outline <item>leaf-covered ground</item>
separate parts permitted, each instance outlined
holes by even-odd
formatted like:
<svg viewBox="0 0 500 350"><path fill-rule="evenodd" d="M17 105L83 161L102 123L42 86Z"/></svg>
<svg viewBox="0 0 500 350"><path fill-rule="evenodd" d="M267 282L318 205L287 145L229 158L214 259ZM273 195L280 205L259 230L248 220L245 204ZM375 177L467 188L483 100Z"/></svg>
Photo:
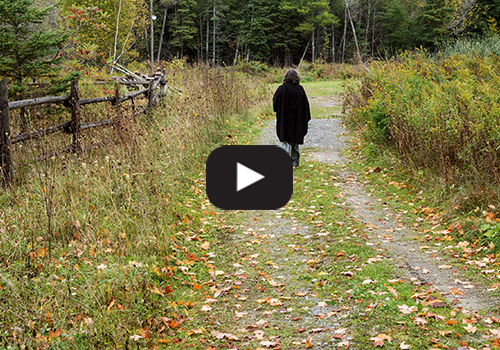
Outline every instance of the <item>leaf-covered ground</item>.
<svg viewBox="0 0 500 350"><path fill-rule="evenodd" d="M339 83L304 83L312 105L313 115L300 166L294 172L294 194L287 206L275 211L222 211L213 207L206 197L204 174L191 175L178 194L166 192L154 198L158 225L133 235L124 230L115 237L105 230L91 242L78 239L84 228L83 218L74 221L68 229L73 237L58 255L51 258L45 248L36 248L30 257L44 273L32 275L22 269L20 260L5 266L0 275L0 294L3 312L1 323L0 347L76 348L255 349L368 349L374 347L389 349L500 349L498 246L475 239L465 226L496 227L498 220L492 212L478 210L476 217L443 215L444 208L429 205L423 184L412 181L410 171L367 162L364 148L355 135L347 133L336 116L340 110ZM228 127L227 144L276 143L271 112L249 116ZM127 189L126 198L137 195L142 174L117 168L122 182L117 188ZM84 179L92 179L101 167L97 162L84 166ZM163 223L162 210L175 210L176 221ZM13 220L5 229L8 234L17 229ZM110 215L103 218L104 222L114 222Z"/></svg>
<svg viewBox="0 0 500 350"><path fill-rule="evenodd" d="M210 249L213 264L212 283L200 307L199 329L207 348L266 349L342 348L359 349L382 347L388 349L485 349L499 347L500 325L497 309L498 271L495 254L487 254L489 250L460 239L460 225L442 221L438 208L427 207L419 189L396 178L390 170L379 167L368 167L361 159L354 136L344 137L340 119L311 121L311 132L306 141L301 166L294 172L294 194L287 206L276 211L226 212L220 214L228 228ZM273 142L273 128L271 120L265 127L260 142Z"/></svg>

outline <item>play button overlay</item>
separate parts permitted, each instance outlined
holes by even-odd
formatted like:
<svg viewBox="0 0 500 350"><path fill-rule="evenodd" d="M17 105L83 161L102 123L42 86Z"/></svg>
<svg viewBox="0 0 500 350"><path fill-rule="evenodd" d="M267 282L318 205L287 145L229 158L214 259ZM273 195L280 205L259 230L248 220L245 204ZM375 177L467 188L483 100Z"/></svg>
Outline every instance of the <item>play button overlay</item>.
<svg viewBox="0 0 500 350"><path fill-rule="evenodd" d="M236 177L237 181L237 192L265 178L263 175L245 166L238 162L237 165Z"/></svg>
<svg viewBox="0 0 500 350"><path fill-rule="evenodd" d="M223 146L212 151L207 160L206 167L206 187L207 195L212 204L222 209L235 210L270 210L279 208L285 205L291 197L293 190L293 170L291 158L280 146L241 146Z"/></svg>

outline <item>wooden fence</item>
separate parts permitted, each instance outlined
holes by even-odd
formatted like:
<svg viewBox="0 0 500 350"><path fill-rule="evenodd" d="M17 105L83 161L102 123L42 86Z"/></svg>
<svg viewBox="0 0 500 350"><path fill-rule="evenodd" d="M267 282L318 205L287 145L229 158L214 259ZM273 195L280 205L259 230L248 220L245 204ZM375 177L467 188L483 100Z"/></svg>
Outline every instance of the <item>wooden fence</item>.
<svg viewBox="0 0 500 350"><path fill-rule="evenodd" d="M17 101L8 101L7 79L0 80L0 150L1 166L0 173L3 184L12 184L14 180L14 169L12 157L12 145L18 143L40 138L59 131L72 134L72 143L64 147L39 157L35 161L43 160L64 152L79 153L85 150L80 141L80 132L83 130L112 124L122 119L120 104L126 100L133 99L144 94L148 100L148 104L136 111L126 119L132 118L154 107L161 96L165 94L166 82L163 73L150 80L136 81L115 81L115 96L80 99L78 80L71 81L70 95L60 96L53 96ZM68 105L71 111L71 120L39 130L15 135L11 135L9 111L22 108L55 103L62 103ZM103 103L108 101L116 106L117 114L116 118L106 119L82 123L80 119L81 106L89 104ZM119 89L120 84L147 87L120 97ZM159 92L154 92L160 86Z"/></svg>

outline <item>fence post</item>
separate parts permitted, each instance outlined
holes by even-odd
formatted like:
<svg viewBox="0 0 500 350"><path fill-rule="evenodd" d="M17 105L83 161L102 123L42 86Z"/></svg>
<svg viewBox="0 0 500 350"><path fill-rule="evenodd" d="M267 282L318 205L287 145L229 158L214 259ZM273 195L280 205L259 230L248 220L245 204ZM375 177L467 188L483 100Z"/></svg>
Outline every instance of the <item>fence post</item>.
<svg viewBox="0 0 500 350"><path fill-rule="evenodd" d="M153 108L153 102L154 92L153 90L154 80L152 80L149 82L148 99L148 108L151 109Z"/></svg>
<svg viewBox="0 0 500 350"><path fill-rule="evenodd" d="M165 78L165 73L166 72L162 71L162 76L160 80L160 95L163 96L165 95L166 86L167 82Z"/></svg>
<svg viewBox="0 0 500 350"><path fill-rule="evenodd" d="M1 172L2 182L8 184L12 184L14 180L11 152L11 145L10 136L11 136L8 99L8 88L6 79L2 79L0 82L0 147L1 165L2 167Z"/></svg>
<svg viewBox="0 0 500 350"><path fill-rule="evenodd" d="M80 141L80 104L78 80L76 79L71 82L70 102L71 108L72 121L73 143L73 149L76 153L80 153L82 151L82 147Z"/></svg>
<svg viewBox="0 0 500 350"><path fill-rule="evenodd" d="M119 90L120 86L118 82L116 83L115 84L115 98L117 117L120 122L122 118L121 107L120 98L120 94Z"/></svg>

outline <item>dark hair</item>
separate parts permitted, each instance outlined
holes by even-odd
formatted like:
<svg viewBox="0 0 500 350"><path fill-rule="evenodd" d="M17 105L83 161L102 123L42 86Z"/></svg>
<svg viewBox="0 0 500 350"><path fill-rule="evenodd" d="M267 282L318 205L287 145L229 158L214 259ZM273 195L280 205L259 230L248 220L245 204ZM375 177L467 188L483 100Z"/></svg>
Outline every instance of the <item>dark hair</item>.
<svg viewBox="0 0 500 350"><path fill-rule="evenodd" d="M289 69L285 75L283 79L283 83L290 83L296 85L296 84L300 84L300 78L297 71L293 69Z"/></svg>

